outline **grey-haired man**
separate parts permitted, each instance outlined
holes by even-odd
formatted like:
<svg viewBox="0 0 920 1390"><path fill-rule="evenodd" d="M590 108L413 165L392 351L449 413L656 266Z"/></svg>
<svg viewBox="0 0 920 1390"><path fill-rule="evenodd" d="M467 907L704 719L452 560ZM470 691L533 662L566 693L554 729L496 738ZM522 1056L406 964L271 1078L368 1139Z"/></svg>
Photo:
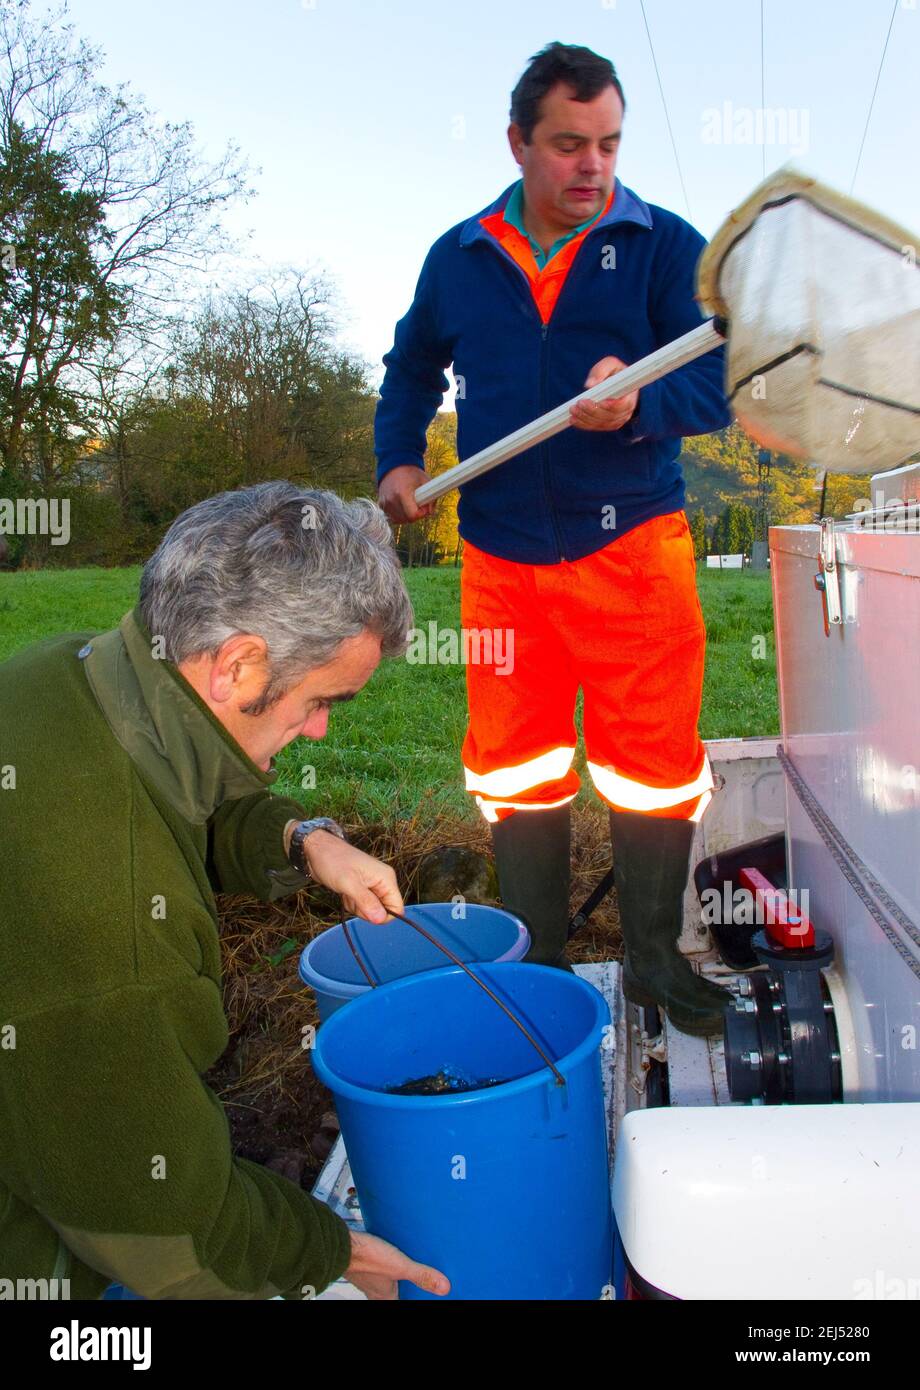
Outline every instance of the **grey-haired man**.
<svg viewBox="0 0 920 1390"><path fill-rule="evenodd" d="M113 1278L149 1299L308 1297L344 1273L371 1298L396 1298L396 1280L408 1279L437 1294L450 1289L444 1276L372 1236L354 1234L332 1211L280 1175L233 1155L223 1107L201 1079L228 1045L214 891L249 892L267 900L291 893L312 877L342 895L347 910L381 922L404 906L393 869L343 842L333 821L317 827L298 802L271 793L273 755L297 736L323 737L331 704L357 694L383 657L403 651L412 616L385 518L371 501L352 502L278 482L215 496L179 516L143 572L139 605L111 633L67 635L26 649L0 666L0 766L15 773L0 797L0 838L6 859L0 889L0 1023L16 1043L2 1052L3 1123L0 1127L0 1268L11 1279L66 1278L73 1298L98 1298Z"/></svg>

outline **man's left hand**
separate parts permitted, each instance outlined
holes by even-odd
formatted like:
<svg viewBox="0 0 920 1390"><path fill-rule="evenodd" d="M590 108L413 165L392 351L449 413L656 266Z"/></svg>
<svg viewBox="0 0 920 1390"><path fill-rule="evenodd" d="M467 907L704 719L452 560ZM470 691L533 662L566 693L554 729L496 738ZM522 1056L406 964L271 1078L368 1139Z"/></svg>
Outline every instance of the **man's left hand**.
<svg viewBox="0 0 920 1390"><path fill-rule="evenodd" d="M571 424L579 428L597 431L611 431L619 429L631 419L638 407L639 391L635 390L624 396L591 402L582 401L572 407L570 413ZM585 382L585 390L596 385L623 370L628 365L616 357L610 356L602 359L593 367Z"/></svg>
<svg viewBox="0 0 920 1390"><path fill-rule="evenodd" d="M393 869L324 829L318 829L309 834L304 841L304 852L310 872L317 881L341 896L345 910L349 913L375 923L382 923L390 919L390 912L403 913L404 905Z"/></svg>

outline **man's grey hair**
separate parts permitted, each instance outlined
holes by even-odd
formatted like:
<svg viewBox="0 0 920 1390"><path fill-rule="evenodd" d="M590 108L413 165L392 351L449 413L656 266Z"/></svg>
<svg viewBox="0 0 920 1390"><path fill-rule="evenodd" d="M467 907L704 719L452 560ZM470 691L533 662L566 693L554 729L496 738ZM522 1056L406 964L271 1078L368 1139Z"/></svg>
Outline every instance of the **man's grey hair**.
<svg viewBox="0 0 920 1390"><path fill-rule="evenodd" d="M368 629L380 637L383 656L403 655L414 616L385 515L369 498L345 501L328 490L301 489L280 480L220 494L192 506L174 521L143 571L140 587L140 612L151 636L162 638L164 656L175 664L203 654L215 655L226 639L243 632L261 636L267 644L270 675L265 691L246 712L261 714L313 669L331 661L343 641Z"/></svg>

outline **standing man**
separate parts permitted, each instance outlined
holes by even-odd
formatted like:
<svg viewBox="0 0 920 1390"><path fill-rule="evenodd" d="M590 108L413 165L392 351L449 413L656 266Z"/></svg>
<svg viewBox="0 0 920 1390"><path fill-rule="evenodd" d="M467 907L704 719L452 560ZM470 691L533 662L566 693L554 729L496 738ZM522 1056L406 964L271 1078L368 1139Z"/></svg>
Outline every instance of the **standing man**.
<svg viewBox="0 0 920 1390"><path fill-rule="evenodd" d="M514 629L515 663L510 674L484 664L467 666L469 726L462 750L467 785L491 826L502 899L528 923L534 945L527 959L565 968L570 869L570 803L576 793L574 708L579 686L583 690L586 761L597 792L609 808L625 954L624 994L639 1005L662 1004L675 1027L697 1034L717 1033L729 994L696 975L677 947L694 828L711 797L714 780L697 730L706 644L678 457L682 438L728 425L721 352L714 352L649 386L616 399L572 407L572 427L462 487L459 513L464 546L460 620L465 628ZM485 209L442 235L424 261L412 306L397 326L375 419L380 504L395 523L413 522L431 509L415 504L415 490L424 482L426 431L448 385L443 369L452 364L458 383L458 450L465 458L701 323L694 295L695 267L705 240L679 216L643 201L614 178L625 102L613 65L586 48L552 43L534 57L512 93L509 144L523 176Z"/></svg>

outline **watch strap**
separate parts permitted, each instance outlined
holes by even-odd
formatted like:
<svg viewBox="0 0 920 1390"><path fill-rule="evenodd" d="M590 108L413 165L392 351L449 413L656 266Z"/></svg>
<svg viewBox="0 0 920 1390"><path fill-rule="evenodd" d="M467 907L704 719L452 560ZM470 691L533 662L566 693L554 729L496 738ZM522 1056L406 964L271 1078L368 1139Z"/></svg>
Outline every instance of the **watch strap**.
<svg viewBox="0 0 920 1390"><path fill-rule="evenodd" d="M293 868L310 878L311 876L304 852L304 843L307 837L316 830L324 829L346 841L345 833L335 820L327 817L319 817L298 822L293 828L288 851L288 858Z"/></svg>

